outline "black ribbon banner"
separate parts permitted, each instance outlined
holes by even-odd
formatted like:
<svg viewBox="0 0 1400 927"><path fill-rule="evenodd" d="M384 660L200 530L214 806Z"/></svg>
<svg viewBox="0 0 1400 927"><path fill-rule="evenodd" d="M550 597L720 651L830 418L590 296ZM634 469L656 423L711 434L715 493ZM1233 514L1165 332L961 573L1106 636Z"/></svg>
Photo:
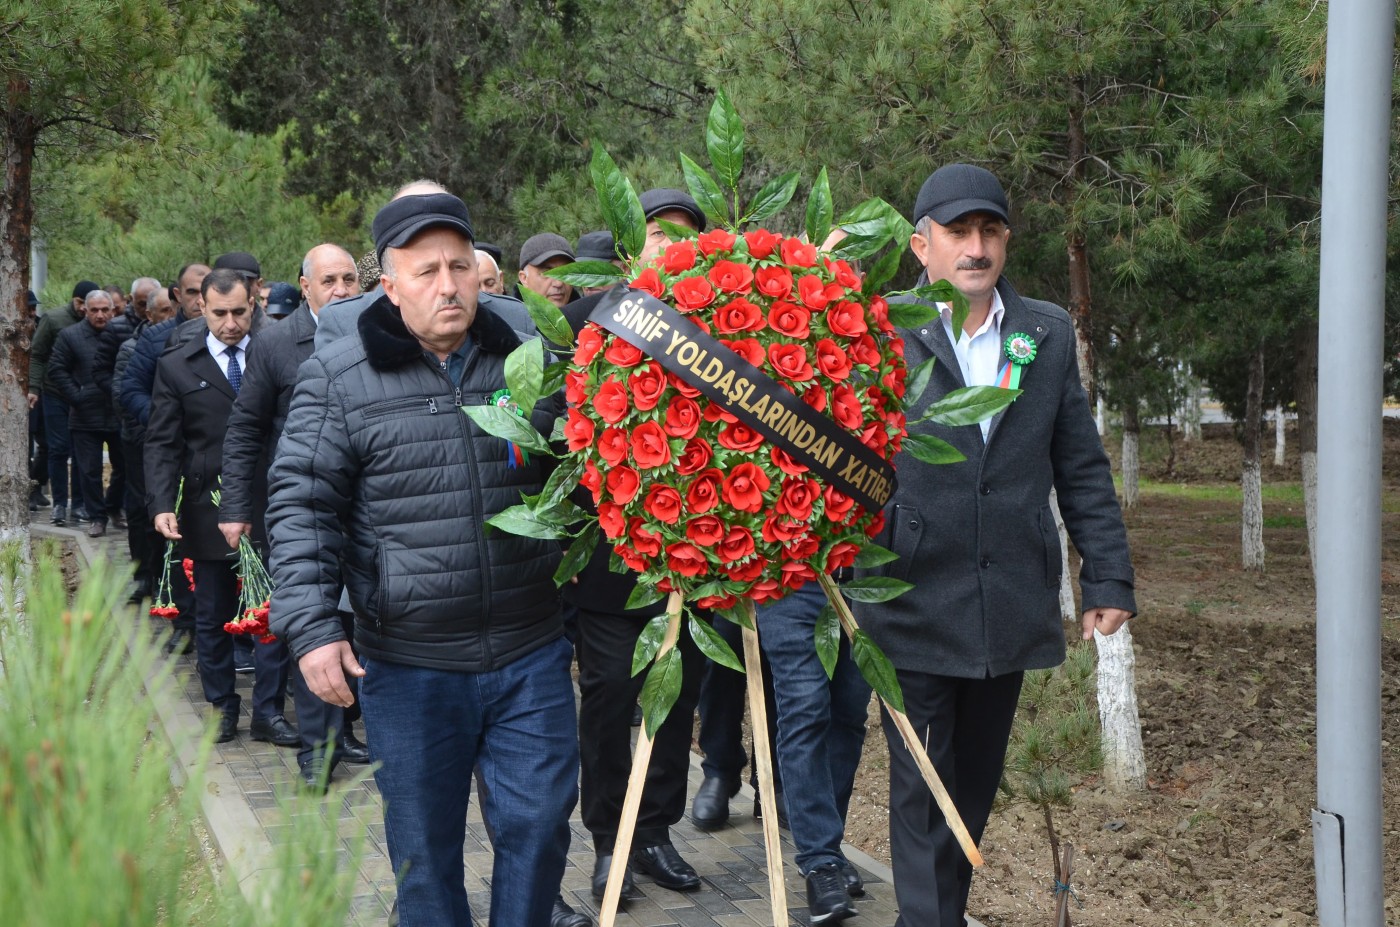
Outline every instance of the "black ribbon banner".
<svg viewBox="0 0 1400 927"><path fill-rule="evenodd" d="M856 437L776 383L770 377L685 318L672 307L646 293L619 286L602 298L588 318L647 354L751 428L765 436L794 458L869 510L881 510L896 489L894 468Z"/></svg>

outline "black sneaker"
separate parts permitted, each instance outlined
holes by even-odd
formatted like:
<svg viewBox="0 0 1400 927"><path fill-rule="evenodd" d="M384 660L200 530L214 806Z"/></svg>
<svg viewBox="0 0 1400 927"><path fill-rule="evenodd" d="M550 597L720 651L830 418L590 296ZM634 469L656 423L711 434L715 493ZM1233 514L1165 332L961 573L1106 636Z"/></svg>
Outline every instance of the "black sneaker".
<svg viewBox="0 0 1400 927"><path fill-rule="evenodd" d="M828 862L813 869L806 876L808 906L811 925L837 922L854 916L858 913L848 894L845 878L837 862Z"/></svg>
<svg viewBox="0 0 1400 927"><path fill-rule="evenodd" d="M92 519L84 508L74 507L72 514L73 520L78 524L88 524Z"/></svg>
<svg viewBox="0 0 1400 927"><path fill-rule="evenodd" d="M50 506L50 500L44 496L41 490L36 486L31 492L29 500L29 508L32 513L41 508Z"/></svg>
<svg viewBox="0 0 1400 927"><path fill-rule="evenodd" d="M66 526L65 509L63 505L54 505L50 522L55 526Z"/></svg>

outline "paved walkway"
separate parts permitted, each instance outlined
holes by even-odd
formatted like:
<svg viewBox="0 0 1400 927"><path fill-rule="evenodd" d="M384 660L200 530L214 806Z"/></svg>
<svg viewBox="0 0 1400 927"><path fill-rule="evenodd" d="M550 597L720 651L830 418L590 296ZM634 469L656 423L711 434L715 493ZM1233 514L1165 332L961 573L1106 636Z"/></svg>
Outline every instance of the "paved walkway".
<svg viewBox="0 0 1400 927"><path fill-rule="evenodd" d="M647 876L636 876L645 899L631 903L616 921L620 927L691 927L772 925L761 825L751 815L753 796L747 785L733 803L732 825L712 834L697 830L687 816L672 830L675 846L703 878L701 890L681 894L656 887ZM238 677L243 710L238 739L215 747L206 776L203 809L213 838L245 892L254 890L259 871L271 865L272 848L283 826L275 795L296 785L295 749L281 749L249 739L252 675ZM351 908L351 925L384 925L395 891L382 822L380 797L371 777L346 788L347 766L339 767L330 800L337 801L344 834L354 833L358 820L369 833ZM178 696L158 705L162 723L186 767L194 760L195 747L209 717L191 655L180 660ZM864 876L867 894L857 901L860 925L890 927L896 918L889 869L848 844L846 854ZM477 806L472 803L465 854L468 893L476 922L484 925L489 906L490 848L485 842ZM588 891L593 862L591 839L575 814L571 824L573 836L562 890L568 903L596 918L599 906ZM118 562L126 560L125 533L111 530L106 538L90 541L80 529L50 527L47 508L36 515L34 537L61 537L75 541L86 560L104 554ZM792 863L793 846L783 831L790 922L807 925L804 883ZM692 755L689 795L693 795L702 778L698 755ZM143 617L155 633L163 633L163 620ZM296 723L289 696L287 717Z"/></svg>

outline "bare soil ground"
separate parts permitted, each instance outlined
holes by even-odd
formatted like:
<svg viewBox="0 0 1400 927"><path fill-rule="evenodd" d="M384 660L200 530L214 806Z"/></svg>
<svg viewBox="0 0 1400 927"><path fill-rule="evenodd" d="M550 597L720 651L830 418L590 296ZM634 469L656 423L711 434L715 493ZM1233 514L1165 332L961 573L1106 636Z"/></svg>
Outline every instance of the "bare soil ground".
<svg viewBox="0 0 1400 927"><path fill-rule="evenodd" d="M1198 444L1176 443L1174 469L1166 471L1167 445L1159 430L1143 435L1143 477L1155 481L1127 520L1133 548L1141 613L1134 621L1138 693L1149 772L1149 790L1127 798L1111 795L1094 778L1080 784L1071 810L1056 813L1057 829L1077 848L1073 923L1092 927L1303 924L1316 923L1310 812L1316 800L1315 721L1315 601L1308 557L1296 438L1282 468L1272 467L1272 441L1267 442L1264 466L1267 572L1261 575L1240 569L1239 449L1231 426L1212 426ZM969 912L989 926L1052 924L1053 870L1042 815L1032 807L1011 805L995 812L981 848L988 863L975 877ZM1400 677L1400 423L1385 422L1382 688L1383 754L1388 761L1400 731ZM848 822L847 840L888 863L887 753L875 710ZM1393 765L1384 773L1387 925L1400 925L1400 834L1394 823L1400 807L1400 773Z"/></svg>

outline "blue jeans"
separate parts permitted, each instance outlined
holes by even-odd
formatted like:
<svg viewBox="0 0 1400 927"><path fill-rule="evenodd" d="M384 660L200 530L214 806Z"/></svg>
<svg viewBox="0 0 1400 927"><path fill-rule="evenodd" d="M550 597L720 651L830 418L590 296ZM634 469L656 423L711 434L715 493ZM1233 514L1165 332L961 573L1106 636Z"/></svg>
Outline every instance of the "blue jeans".
<svg viewBox="0 0 1400 927"><path fill-rule="evenodd" d="M852 659L844 636L832 679L828 679L814 648L815 619L827 601L818 583L812 582L774 603L756 608L760 641L774 673L777 714L777 762L781 772L791 835L797 850L795 862L804 875L824 863L844 859L841 848L847 809L863 745L871 690Z"/></svg>
<svg viewBox="0 0 1400 927"><path fill-rule="evenodd" d="M399 878L398 907L400 927L472 927L462 859L472 772L477 769L485 785L483 813L495 834L489 923L494 927L547 927L563 875L570 839L569 816L577 801L579 762L573 683L569 672L574 648L562 636L504 667L481 673L451 672L367 659L360 691L367 739L378 768L374 776L384 801L386 837L392 865Z"/></svg>

